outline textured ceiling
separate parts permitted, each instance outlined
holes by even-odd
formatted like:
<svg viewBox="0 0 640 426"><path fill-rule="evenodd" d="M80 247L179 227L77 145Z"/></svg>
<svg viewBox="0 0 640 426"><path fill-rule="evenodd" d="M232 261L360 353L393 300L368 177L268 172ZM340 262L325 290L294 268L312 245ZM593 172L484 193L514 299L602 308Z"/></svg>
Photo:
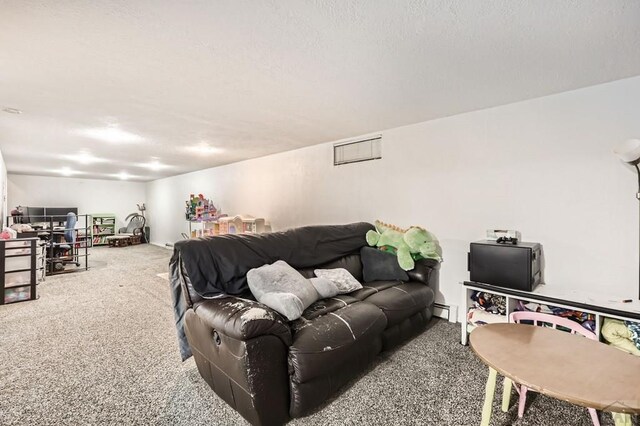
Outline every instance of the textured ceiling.
<svg viewBox="0 0 640 426"><path fill-rule="evenodd" d="M139 180L148 180L464 112L569 90L640 74L640 1L443 1L333 0L213 1L52 1L0 0L0 109L11 107L24 111L19 115L0 112L0 146L10 173L49 174L65 166L83 172L76 177L111 178L124 170ZM110 127L139 135L138 141L115 143L95 140L81 130ZM81 151L108 161L87 165L77 164L69 156ZM203 156L186 148L203 142L222 151ZM171 166L153 172L140 165L154 160Z"/></svg>

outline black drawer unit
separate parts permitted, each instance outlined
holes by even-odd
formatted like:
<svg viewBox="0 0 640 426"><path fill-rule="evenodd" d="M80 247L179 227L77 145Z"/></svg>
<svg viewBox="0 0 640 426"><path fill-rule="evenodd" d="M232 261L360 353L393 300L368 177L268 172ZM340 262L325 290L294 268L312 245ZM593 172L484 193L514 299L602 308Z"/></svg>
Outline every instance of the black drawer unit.
<svg viewBox="0 0 640 426"><path fill-rule="evenodd" d="M36 263L38 250L37 249L38 238L25 238L21 239L0 240L0 305L27 300L33 300L37 299L37 267Z"/></svg>
<svg viewBox="0 0 640 426"><path fill-rule="evenodd" d="M468 256L468 267L471 281L524 291L530 291L541 282L542 274L541 265L542 261L541 256L542 246L538 243L521 242L516 245L508 244L500 244L490 240L483 240L470 244L470 250Z"/></svg>

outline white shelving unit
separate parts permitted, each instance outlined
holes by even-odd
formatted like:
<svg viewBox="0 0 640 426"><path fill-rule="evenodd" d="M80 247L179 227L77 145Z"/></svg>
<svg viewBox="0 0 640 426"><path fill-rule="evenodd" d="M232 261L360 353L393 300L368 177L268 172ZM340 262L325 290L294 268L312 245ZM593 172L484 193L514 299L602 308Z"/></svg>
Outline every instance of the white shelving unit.
<svg viewBox="0 0 640 426"><path fill-rule="evenodd" d="M626 321L635 321L640 322L640 302L636 299L629 303L625 303L605 297L585 294L581 292L563 292L543 284L538 286L531 292L527 292L474 282L463 282L463 300L461 305L464 309L465 317L461 324L461 343L467 345L468 335L474 327L466 322L466 314L473 305L471 298L472 291L480 291L506 297L506 323L510 313L514 312L518 301L538 303L593 314L595 318L596 334L601 337L600 330L605 317Z"/></svg>

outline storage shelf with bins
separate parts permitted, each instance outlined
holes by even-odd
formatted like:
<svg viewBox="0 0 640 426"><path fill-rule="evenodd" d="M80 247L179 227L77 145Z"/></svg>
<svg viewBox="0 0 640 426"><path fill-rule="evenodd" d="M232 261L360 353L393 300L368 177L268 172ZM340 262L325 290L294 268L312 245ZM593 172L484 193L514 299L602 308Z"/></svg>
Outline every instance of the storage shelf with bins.
<svg viewBox="0 0 640 426"><path fill-rule="evenodd" d="M465 318L461 324L461 343L466 345L468 340L468 334L476 327L467 323L466 315L473 306L473 302L471 298L472 293L478 291L488 293L505 298L506 315L500 321L507 322L510 313L516 311L519 302L528 303L536 303L591 314L595 319L595 328L594 332L602 341L601 330L605 319L612 319L635 322L640 322L640 301L636 300L626 303L579 292L564 292L544 284L538 286L531 292L522 291L481 283L468 281L463 283L463 297L462 306L465 310Z"/></svg>
<svg viewBox="0 0 640 426"><path fill-rule="evenodd" d="M2 293L0 300L0 305L10 303L28 300L33 300L37 299L37 259L40 252L38 246L39 238L26 238L24 239L0 240L0 271L1 275L0 282L0 289Z"/></svg>
<svg viewBox="0 0 640 426"><path fill-rule="evenodd" d="M108 245L107 237L112 236L116 234L116 217L112 214L92 214L92 234L91 232L92 244L95 246L104 245Z"/></svg>

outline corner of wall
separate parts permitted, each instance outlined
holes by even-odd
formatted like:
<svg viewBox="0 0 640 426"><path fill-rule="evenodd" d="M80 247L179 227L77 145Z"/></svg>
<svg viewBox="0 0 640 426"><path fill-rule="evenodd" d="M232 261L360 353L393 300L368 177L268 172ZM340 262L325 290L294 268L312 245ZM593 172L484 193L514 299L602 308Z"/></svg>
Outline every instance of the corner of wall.
<svg viewBox="0 0 640 426"><path fill-rule="evenodd" d="M5 217L9 214L7 210L7 190L8 182L7 170L5 162L1 150L0 152L0 171L1 191L0 195L2 198L0 215L0 228L5 226Z"/></svg>

